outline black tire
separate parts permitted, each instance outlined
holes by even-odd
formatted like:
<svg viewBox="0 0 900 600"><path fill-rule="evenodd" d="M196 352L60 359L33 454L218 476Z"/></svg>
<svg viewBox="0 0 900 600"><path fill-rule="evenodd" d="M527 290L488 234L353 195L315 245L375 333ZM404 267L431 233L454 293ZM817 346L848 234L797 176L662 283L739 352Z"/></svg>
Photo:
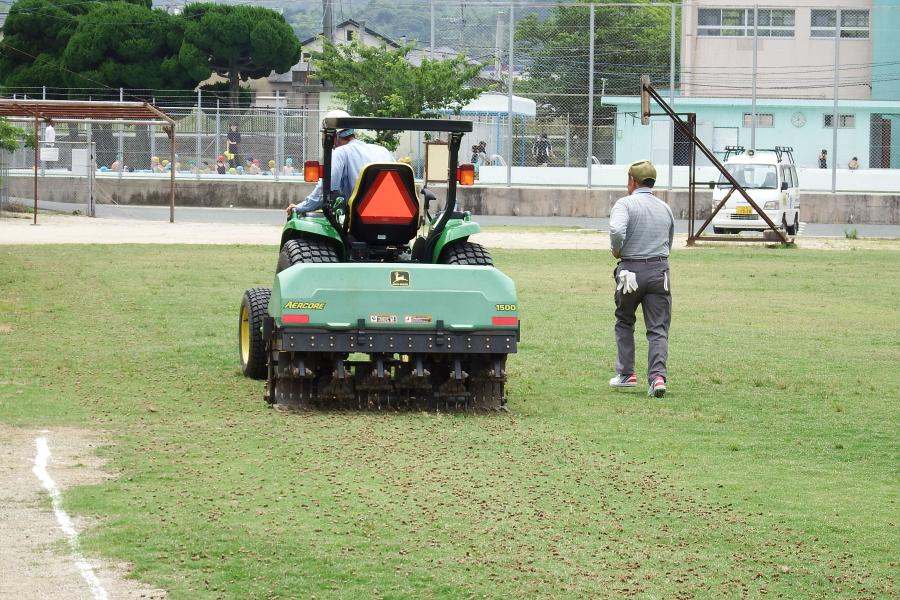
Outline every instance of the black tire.
<svg viewBox="0 0 900 600"><path fill-rule="evenodd" d="M493 266L493 262L489 253L484 247L479 244L464 241L462 242L454 242L445 247L441 253L439 260L440 264L457 265L470 265Z"/></svg>
<svg viewBox="0 0 900 600"><path fill-rule="evenodd" d="M250 288L243 296L240 309L238 335L238 346L241 371L247 377L255 379L267 379L267 355L262 331L263 321L266 315L271 292L270 288Z"/></svg>
<svg viewBox="0 0 900 600"><path fill-rule="evenodd" d="M337 251L333 244L317 238L301 238L289 240L282 246L276 269L276 273L280 272L289 267L301 263L338 263L339 259Z"/></svg>
<svg viewBox="0 0 900 600"><path fill-rule="evenodd" d="M798 213L795 213L794 223L793 226L786 226L785 228L787 234L792 236L797 234L799 230L799 217Z"/></svg>

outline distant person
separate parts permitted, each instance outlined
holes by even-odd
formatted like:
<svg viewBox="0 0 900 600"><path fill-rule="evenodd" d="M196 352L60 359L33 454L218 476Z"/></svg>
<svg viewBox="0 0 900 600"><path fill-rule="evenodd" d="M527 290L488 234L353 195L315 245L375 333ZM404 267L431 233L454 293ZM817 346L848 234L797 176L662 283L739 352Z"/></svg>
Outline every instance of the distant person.
<svg viewBox="0 0 900 600"><path fill-rule="evenodd" d="M152 156L151 159L151 172L156 173L162 173L163 169L160 160L159 156Z"/></svg>
<svg viewBox="0 0 900 600"><path fill-rule="evenodd" d="M275 175L277 170L276 168L276 164L275 160L269 160L268 163L268 173L272 175Z"/></svg>
<svg viewBox="0 0 900 600"><path fill-rule="evenodd" d="M260 163L258 159L254 159L249 161L248 160L248 165L245 170L248 175L257 175L261 174Z"/></svg>
<svg viewBox="0 0 900 600"><path fill-rule="evenodd" d="M44 141L45 145L52 147L55 143L56 134L52 119L47 119L46 124L44 136Z"/></svg>
<svg viewBox="0 0 900 600"><path fill-rule="evenodd" d="M535 161L538 166L546 166L553 155L551 144L546 133L539 136L535 141L532 148L532 154Z"/></svg>
<svg viewBox="0 0 900 600"><path fill-rule="evenodd" d="M240 158L239 154L241 141L241 134L238 130L238 126L236 123L232 123L229 128L226 138L226 152L233 155L229 157L229 166L234 167L238 164L240 164Z"/></svg>
<svg viewBox="0 0 900 600"><path fill-rule="evenodd" d="M827 150L823 148L818 156L818 167L822 169L827 169Z"/></svg>
<svg viewBox="0 0 900 600"><path fill-rule="evenodd" d="M634 332L637 306L641 304L648 343L648 396L660 398L667 392L668 335L671 319L672 300L671 296L668 257L673 243L674 217L669 206L653 194L657 171L651 161L643 160L630 164L628 171L628 196L619 199L612 208L609 223L610 246L613 255L619 262L614 272L617 287L614 295L616 321L614 330L617 345L616 374L608 383L613 388L636 387Z"/></svg>
<svg viewBox="0 0 900 600"><path fill-rule="evenodd" d="M293 162L292 158L287 158L284 165L282 169L282 174L286 176L294 176L294 171Z"/></svg>
<svg viewBox="0 0 900 600"><path fill-rule="evenodd" d="M858 158L854 156L848 163L848 169L852 170L856 170L860 167L859 166Z"/></svg>
<svg viewBox="0 0 900 600"><path fill-rule="evenodd" d="M109 170L115 172L124 171L124 163L122 155L117 155L116 159L112 163Z"/></svg>
<svg viewBox="0 0 900 600"><path fill-rule="evenodd" d="M223 155L217 156L216 169L216 174L227 174L227 168L225 164L225 159Z"/></svg>

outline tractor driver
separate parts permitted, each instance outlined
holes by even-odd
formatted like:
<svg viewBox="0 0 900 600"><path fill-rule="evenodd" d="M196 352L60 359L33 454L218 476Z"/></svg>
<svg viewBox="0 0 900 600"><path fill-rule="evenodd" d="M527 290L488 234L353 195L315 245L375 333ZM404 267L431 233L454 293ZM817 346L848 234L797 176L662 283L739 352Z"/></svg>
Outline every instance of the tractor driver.
<svg viewBox="0 0 900 600"><path fill-rule="evenodd" d="M334 143L334 150L332 154L331 175L331 183L332 189L338 191L343 198L348 199L352 192L359 174L367 163L383 163L396 161L389 150L376 144L369 144L356 139L354 129L343 129L337 131ZM292 203L287 207L288 217L292 216L294 208L300 212L310 212L321 208L323 204L323 195L322 190L323 180L319 180L312 192L306 197L304 201L296 205ZM349 117L348 113L342 110L333 110L326 113L326 118Z"/></svg>

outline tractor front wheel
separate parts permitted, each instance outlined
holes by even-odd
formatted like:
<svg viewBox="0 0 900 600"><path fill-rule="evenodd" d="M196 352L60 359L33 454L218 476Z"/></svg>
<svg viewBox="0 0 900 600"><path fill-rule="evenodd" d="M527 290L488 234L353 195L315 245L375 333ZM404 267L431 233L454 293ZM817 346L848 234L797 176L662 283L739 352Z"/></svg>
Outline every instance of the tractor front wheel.
<svg viewBox="0 0 900 600"><path fill-rule="evenodd" d="M439 262L443 264L456 265L470 265L493 266L492 258L487 250L479 244L466 241L451 244L444 248L440 256Z"/></svg>
<svg viewBox="0 0 900 600"><path fill-rule="evenodd" d="M240 307L239 330L239 351L241 371L245 376L255 379L265 379L267 375L267 361L265 342L262 331L263 321L266 315L271 292L270 288L251 288L245 292Z"/></svg>

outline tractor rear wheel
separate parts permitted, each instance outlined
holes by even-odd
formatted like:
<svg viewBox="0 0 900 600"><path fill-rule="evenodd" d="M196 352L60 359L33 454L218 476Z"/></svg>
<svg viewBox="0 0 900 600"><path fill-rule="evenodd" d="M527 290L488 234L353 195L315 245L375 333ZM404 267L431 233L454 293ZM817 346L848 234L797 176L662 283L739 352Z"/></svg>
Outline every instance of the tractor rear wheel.
<svg viewBox="0 0 900 600"><path fill-rule="evenodd" d="M323 240L315 238L301 238L289 240L282 246L276 269L276 274L296 264L305 263L338 263L339 259L336 249L333 245Z"/></svg>
<svg viewBox="0 0 900 600"><path fill-rule="evenodd" d="M265 379L267 375L267 360L265 342L262 332L263 320L266 316L271 292L270 288L251 288L245 292L240 306L239 329L239 350L241 371L247 377L255 379Z"/></svg>
<svg viewBox="0 0 900 600"><path fill-rule="evenodd" d="M493 266L492 258L487 250L479 244L465 241L453 243L445 247L440 256L439 262L443 264L456 265L470 265Z"/></svg>

